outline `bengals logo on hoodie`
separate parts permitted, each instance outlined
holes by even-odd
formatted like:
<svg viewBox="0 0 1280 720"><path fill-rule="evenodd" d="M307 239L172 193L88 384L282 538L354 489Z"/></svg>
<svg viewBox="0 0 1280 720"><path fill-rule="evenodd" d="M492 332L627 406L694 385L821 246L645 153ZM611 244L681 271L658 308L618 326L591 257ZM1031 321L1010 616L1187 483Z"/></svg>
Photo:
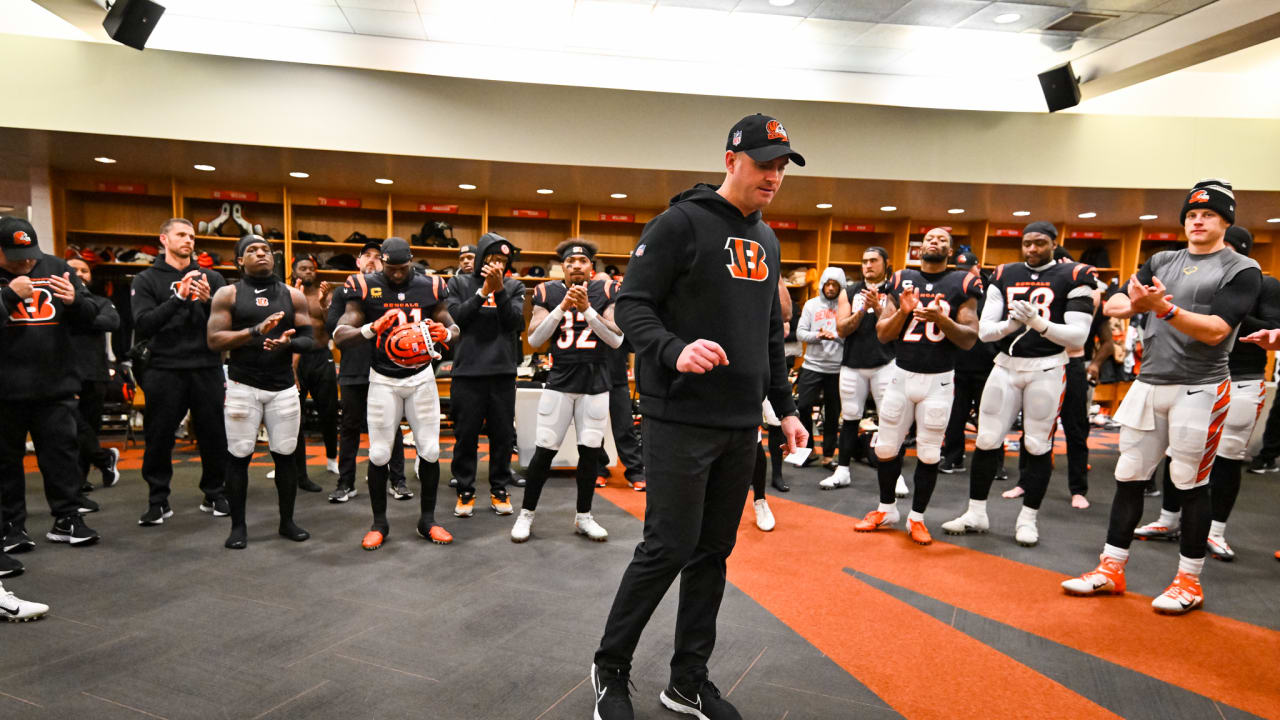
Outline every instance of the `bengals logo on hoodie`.
<svg viewBox="0 0 1280 720"><path fill-rule="evenodd" d="M729 251L730 261L726 266L732 276L739 279L755 281L763 281L769 278L769 269L765 262L766 256L764 249L759 243L753 240L742 238L728 237L725 248Z"/></svg>
<svg viewBox="0 0 1280 720"><path fill-rule="evenodd" d="M38 286L43 283L38 280L33 282L33 289L31 297L25 299L10 312L10 321L33 324L53 324L56 314L56 307L53 302L53 295L47 288Z"/></svg>

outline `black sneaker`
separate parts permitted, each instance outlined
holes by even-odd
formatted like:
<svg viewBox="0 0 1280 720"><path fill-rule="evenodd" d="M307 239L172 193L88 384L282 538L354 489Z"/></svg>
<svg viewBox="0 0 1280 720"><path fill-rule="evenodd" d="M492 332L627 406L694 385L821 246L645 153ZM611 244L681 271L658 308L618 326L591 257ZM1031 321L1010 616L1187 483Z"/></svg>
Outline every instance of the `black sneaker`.
<svg viewBox="0 0 1280 720"><path fill-rule="evenodd" d="M34 542L29 536L24 528L16 527L18 528L10 527L5 534L3 540L3 552L11 554L19 554L33 551L36 546Z"/></svg>
<svg viewBox="0 0 1280 720"><path fill-rule="evenodd" d="M943 460L939 466L939 472L949 474L963 473L966 469L962 461L954 462L947 460Z"/></svg>
<svg viewBox="0 0 1280 720"><path fill-rule="evenodd" d="M83 483L80 489L80 493L84 494L93 492L95 488L93 484L86 479Z"/></svg>
<svg viewBox="0 0 1280 720"><path fill-rule="evenodd" d="M665 707L676 712L695 716L701 720L741 720L741 716L733 705L721 697L718 688L709 680L703 680L700 686L679 687L673 683L660 693L660 700Z"/></svg>
<svg viewBox="0 0 1280 720"><path fill-rule="evenodd" d="M1274 458L1269 460L1259 457L1255 457L1250 464L1247 471L1254 474L1263 474L1280 472L1280 467Z"/></svg>
<svg viewBox="0 0 1280 720"><path fill-rule="evenodd" d="M224 517L229 516L230 512L229 501L224 497L219 497L213 498L205 497L198 509L202 512L211 513L213 517Z"/></svg>
<svg viewBox="0 0 1280 720"><path fill-rule="evenodd" d="M101 510L100 506L94 501L81 494L77 499L77 511L81 514L88 514L98 512Z"/></svg>
<svg viewBox="0 0 1280 720"><path fill-rule="evenodd" d="M1145 487L1143 493L1144 497L1151 498L1161 497L1161 490L1156 487Z"/></svg>
<svg viewBox="0 0 1280 720"><path fill-rule="evenodd" d="M298 489L307 492L317 493L322 492L322 487L314 482L308 477L302 477L298 482Z"/></svg>
<svg viewBox="0 0 1280 720"><path fill-rule="evenodd" d="M402 478L397 482L389 484L388 492L395 500L406 500L414 497L414 493L408 488L406 480Z"/></svg>
<svg viewBox="0 0 1280 720"><path fill-rule="evenodd" d="M155 526L162 525L164 520L173 516L173 512L169 505L166 503L162 505L153 505L149 507L148 511L141 516L138 522L139 526Z"/></svg>
<svg viewBox="0 0 1280 720"><path fill-rule="evenodd" d="M100 539L98 533L86 525L79 513L56 519L50 531L46 536L49 541L59 543L68 543L74 546L87 545L95 543Z"/></svg>
<svg viewBox="0 0 1280 720"><path fill-rule="evenodd" d="M355 497L357 494L356 490L339 484L336 489L328 495L329 502L335 504L340 503L344 503Z"/></svg>
<svg viewBox="0 0 1280 720"><path fill-rule="evenodd" d="M629 676L627 671L602 669L593 664L590 673L594 694L594 711L593 720L634 720L634 714L629 696Z"/></svg>
<svg viewBox="0 0 1280 720"><path fill-rule="evenodd" d="M20 576L24 571L24 567L22 563L6 554L0 552L0 578Z"/></svg>
<svg viewBox="0 0 1280 720"><path fill-rule="evenodd" d="M526 487L527 481L525 477L515 471L511 471L512 479L511 485L518 487Z"/></svg>
<svg viewBox="0 0 1280 720"><path fill-rule="evenodd" d="M118 448L107 448L110 457L101 469L103 487L112 487L117 484L120 478L120 473L117 467L120 453Z"/></svg>
<svg viewBox="0 0 1280 720"><path fill-rule="evenodd" d="M996 480L1001 482L1005 482L1009 481L1009 476L1006 469L1002 466L998 468L996 474Z"/></svg>

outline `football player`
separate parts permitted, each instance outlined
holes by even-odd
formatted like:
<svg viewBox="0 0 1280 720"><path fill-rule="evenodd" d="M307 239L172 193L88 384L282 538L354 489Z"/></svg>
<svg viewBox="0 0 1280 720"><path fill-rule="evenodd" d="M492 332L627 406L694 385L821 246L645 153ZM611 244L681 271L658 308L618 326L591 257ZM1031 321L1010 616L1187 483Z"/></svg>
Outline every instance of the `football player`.
<svg viewBox="0 0 1280 720"><path fill-rule="evenodd" d="M980 324L980 340L996 343L999 350L981 398L976 446L970 473L970 497L968 511L941 526L949 535L985 531L990 527L985 504L997 472L1005 438L1020 410L1023 418L1023 442L1029 457L1020 485L1024 489L1023 506L1015 525L1015 540L1024 547L1038 544L1037 514L1052 473L1052 446L1066 382L1067 348L1082 347L1092 322L1096 279L1092 266L1054 260L1058 230L1049 222L1037 221L1024 227L1021 244L1023 262L998 266L987 289Z"/></svg>
<svg viewBox="0 0 1280 720"><path fill-rule="evenodd" d="M382 242L383 269L376 273L351 275L345 284L346 310L333 335L338 347L374 342L368 394L369 463L368 478L374 522L362 541L362 548L372 551L381 547L390 529L386 515L388 475L393 443L402 417L407 418L416 440L421 516L417 527L418 535L440 545L452 543L452 535L435 521L434 515L439 478L439 440L440 406L431 359L438 357L433 344L453 342L459 333L444 303L445 285L438 276L424 276L413 272L411 247L403 238L393 237Z"/></svg>
<svg viewBox="0 0 1280 720"><path fill-rule="evenodd" d="M304 293L281 282L274 273L274 259L269 241L258 235L243 235L236 245L236 261L244 274L239 282L219 288L213 295L207 327L207 344L215 352L229 351L224 419L228 454L226 488L232 524L225 548L242 549L248 545L245 511L249 469L260 425L266 426L270 452L275 464L280 519L279 535L302 543L311 536L292 521L298 485L292 456L296 449L302 412L293 370L292 353L305 353L316 347Z"/></svg>
<svg viewBox="0 0 1280 720"><path fill-rule="evenodd" d="M920 269L898 270L887 284L876 327L880 342L893 343L897 363L879 404L879 425L875 447L881 504L855 525L855 531L864 532L890 527L900 520L896 504L895 485L903 466L900 448L913 422L917 425L917 462L914 478L915 491L907 529L912 540L924 546L933 541L922 517L936 484L942 439L948 422L954 391L954 366L957 349L969 349L978 339L976 305L982 293L982 282L968 272L946 269L951 252L951 235L945 228L933 228L923 236Z"/></svg>
<svg viewBox="0 0 1280 720"><path fill-rule="evenodd" d="M623 337L613 320L616 284L609 280L593 280L596 244L572 237L556 247L566 279L544 282L535 289L528 341L536 349L550 341L551 373L539 401L535 452L526 474L527 483L520 511L511 532L512 542L528 541L537 505L552 461L562 443L571 421L578 440L577 488L577 512L574 523L575 532L596 541L607 541L608 533L591 515L600 449L609 426L609 398L610 380L608 348L620 347Z"/></svg>
<svg viewBox="0 0 1280 720"><path fill-rule="evenodd" d="M299 385L300 400L310 394L318 411L326 457L326 467L329 473L338 474L338 412L339 402L337 376L332 353L329 346L330 335L325 322L326 311L332 300L333 287L329 282L320 280L317 273L318 265L316 258L310 255L300 255L293 259L293 285L305 295L315 338L314 350L296 356L295 367ZM300 432L298 450L295 456L296 474L300 489L310 492L319 492L323 489L309 478L306 463L305 434Z"/></svg>
<svg viewBox="0 0 1280 720"><path fill-rule="evenodd" d="M1223 236L1235 217L1235 198L1229 182L1213 179L1198 182L1186 196L1180 215L1188 241L1187 249L1154 253L1129 280L1126 294L1113 295L1103 307L1109 317L1127 318L1147 313L1142 368L1114 416L1120 425L1120 454L1115 470L1117 484L1104 548L1097 568L1061 584L1065 592L1074 595L1122 594L1125 590L1125 566L1143 503L1143 484L1167 454L1171 479L1182 500L1180 560L1174 582L1151 603L1159 613L1182 614L1200 607L1205 600L1200 579L1212 519L1207 487L1229 408L1232 393L1228 357L1239 323L1253 306L1262 283L1258 263L1226 247Z"/></svg>

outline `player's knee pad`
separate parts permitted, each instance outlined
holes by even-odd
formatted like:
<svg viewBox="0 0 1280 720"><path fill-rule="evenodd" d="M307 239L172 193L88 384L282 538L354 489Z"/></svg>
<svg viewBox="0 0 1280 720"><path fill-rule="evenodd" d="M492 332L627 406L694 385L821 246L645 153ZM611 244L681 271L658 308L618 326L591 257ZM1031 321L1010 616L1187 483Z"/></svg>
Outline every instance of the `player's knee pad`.
<svg viewBox="0 0 1280 720"><path fill-rule="evenodd" d="M537 446L559 451L569 424L574 418L573 401L568 395L555 390L544 390L539 400L537 411L537 426L535 437Z"/></svg>
<svg viewBox="0 0 1280 720"><path fill-rule="evenodd" d="M948 423L950 412L950 403L930 402L923 407L918 419L916 452L919 460L927 464L935 464L940 461L942 440Z"/></svg>
<svg viewBox="0 0 1280 720"><path fill-rule="evenodd" d="M865 406L865 402L867 381L854 369L842 367L840 372L839 385L839 391L841 403L841 418L845 421L856 421L861 419Z"/></svg>
<svg viewBox="0 0 1280 720"><path fill-rule="evenodd" d="M378 466L386 466L390 461L392 452L392 448L390 443L375 442L371 437L368 457L371 464Z"/></svg>
<svg viewBox="0 0 1280 720"><path fill-rule="evenodd" d="M256 439L255 437L243 438L245 437L235 438L228 437L227 450L233 456L239 458L246 458L252 455L254 450Z"/></svg>
<svg viewBox="0 0 1280 720"><path fill-rule="evenodd" d="M1025 447L1028 454L1036 456L1043 455L1051 451L1052 447L1050 439L1047 435L1039 433L1033 434L1024 427L1023 447Z"/></svg>
<svg viewBox="0 0 1280 720"><path fill-rule="evenodd" d="M257 437L259 415L249 405L236 401L230 401L225 404L224 411L224 429L227 441L227 449L230 454L239 458L249 457L253 452Z"/></svg>
<svg viewBox="0 0 1280 720"><path fill-rule="evenodd" d="M1213 456L1206 458L1187 457L1178 452L1172 455L1169 467L1169 479L1178 490L1187 490L1208 484Z"/></svg>
<svg viewBox="0 0 1280 720"><path fill-rule="evenodd" d="M907 398L902 392L887 392L883 397L878 410L881 423L896 425L903 422L907 403Z"/></svg>
<svg viewBox="0 0 1280 720"><path fill-rule="evenodd" d="M270 451L284 455L292 454L296 449L301 420L301 405L295 389L277 394L264 408L263 418L267 431Z"/></svg>
<svg viewBox="0 0 1280 720"><path fill-rule="evenodd" d="M1008 423L1002 415L1005 404L1005 393L1010 391L1001 385L993 370L992 377L988 379L980 401L978 417L978 428L975 441L977 449L990 450L1002 447Z"/></svg>
<svg viewBox="0 0 1280 720"><path fill-rule="evenodd" d="M1142 441L1147 431L1136 430L1128 427L1121 427L1119 447L1120 454L1115 467L1115 479L1120 482L1145 482L1150 476L1155 467L1160 462L1160 458L1148 458L1144 456Z"/></svg>
<svg viewBox="0 0 1280 720"><path fill-rule="evenodd" d="M1234 460L1242 460L1246 459L1249 440L1257 420L1260 404L1252 398L1238 400L1233 396L1223 427L1217 451L1219 457Z"/></svg>
<svg viewBox="0 0 1280 720"><path fill-rule="evenodd" d="M577 431L579 445L597 449L602 446L606 427L608 423L608 394L603 394L582 397L579 401L579 409L575 416L575 424Z"/></svg>
<svg viewBox="0 0 1280 720"><path fill-rule="evenodd" d="M430 438L425 441L419 439L415 433L416 450L419 459L426 462L435 462L439 461L440 449L438 438Z"/></svg>
<svg viewBox="0 0 1280 720"><path fill-rule="evenodd" d="M290 455L294 453L297 448L297 433L277 438L277 435L284 435L281 433L272 434L269 430L268 434L269 440L268 445L271 452L277 453L283 455Z"/></svg>
<svg viewBox="0 0 1280 720"><path fill-rule="evenodd" d="M1001 448L1003 444L1004 436L1000 431L999 422L985 422L981 415L979 421L979 428L976 436L975 443L976 448L982 450L990 450Z"/></svg>

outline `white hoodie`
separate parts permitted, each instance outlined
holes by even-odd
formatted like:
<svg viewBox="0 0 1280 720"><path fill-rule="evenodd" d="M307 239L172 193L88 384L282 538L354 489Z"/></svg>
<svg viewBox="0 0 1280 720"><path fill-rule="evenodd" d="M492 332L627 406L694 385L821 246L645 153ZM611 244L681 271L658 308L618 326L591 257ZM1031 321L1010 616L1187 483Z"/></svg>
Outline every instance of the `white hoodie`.
<svg viewBox="0 0 1280 720"><path fill-rule="evenodd" d="M844 271L837 267L828 267L821 275L818 294L805 303L795 336L806 344L803 367L812 371L827 374L838 373L842 364L843 350L843 339L819 339L819 330L826 329L836 333L836 311L839 299L828 300L822 292L822 288L830 281L835 280L842 290L846 283Z"/></svg>

